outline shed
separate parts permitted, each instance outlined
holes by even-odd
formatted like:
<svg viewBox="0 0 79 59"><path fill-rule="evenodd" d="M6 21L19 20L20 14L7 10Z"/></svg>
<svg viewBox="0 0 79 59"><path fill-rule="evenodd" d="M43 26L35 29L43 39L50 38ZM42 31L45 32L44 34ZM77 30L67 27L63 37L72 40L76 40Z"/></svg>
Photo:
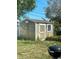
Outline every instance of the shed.
<svg viewBox="0 0 79 59"><path fill-rule="evenodd" d="M27 39L33 40L32 39L38 40L38 39L42 41L45 40L46 37L52 37L53 35L53 24L51 22L44 20L33 20L35 19L31 20L26 19L20 23L20 36L25 37Z"/></svg>

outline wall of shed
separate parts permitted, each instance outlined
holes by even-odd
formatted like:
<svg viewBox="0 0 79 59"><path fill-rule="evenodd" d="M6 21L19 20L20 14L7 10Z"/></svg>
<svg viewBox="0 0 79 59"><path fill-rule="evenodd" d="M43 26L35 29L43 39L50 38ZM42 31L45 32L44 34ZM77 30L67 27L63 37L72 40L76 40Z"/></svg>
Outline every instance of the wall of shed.
<svg viewBox="0 0 79 59"><path fill-rule="evenodd" d="M35 37L36 41L38 39L40 39L39 34L40 34L39 30L41 30L39 28L40 24L43 24L41 23L35 23ZM53 25L51 23L52 28L51 32L48 32L47 29L47 23L46 26L45 38L48 37L53 37Z"/></svg>
<svg viewBox="0 0 79 59"><path fill-rule="evenodd" d="M46 37L53 37L53 24L51 24L52 28L50 32L49 32L46 30ZM46 29L47 29L47 23L46 25Z"/></svg>
<svg viewBox="0 0 79 59"><path fill-rule="evenodd" d="M34 40L35 40L35 24L33 23L29 23L28 26L28 38Z"/></svg>
<svg viewBox="0 0 79 59"><path fill-rule="evenodd" d="M31 22L27 23L27 24L22 22L20 25L20 37L30 40L33 39L35 39L35 24L33 23L29 23Z"/></svg>
<svg viewBox="0 0 79 59"><path fill-rule="evenodd" d="M39 24L35 23L35 40L39 39Z"/></svg>
<svg viewBox="0 0 79 59"><path fill-rule="evenodd" d="M26 23L24 23L22 22L18 28L19 28L17 32L19 32L17 33L18 34L18 37L21 37L30 40L36 39L37 40L37 39L40 39L39 34L40 32L39 31L40 29L39 29L40 24L42 24L42 23L31 23L30 21L29 23L26 24ZM46 32L45 32L45 35L46 37L53 37L53 25L51 24L52 25L52 31L50 32L47 31L47 24L46 24ZM19 34L18 33L19 33Z"/></svg>

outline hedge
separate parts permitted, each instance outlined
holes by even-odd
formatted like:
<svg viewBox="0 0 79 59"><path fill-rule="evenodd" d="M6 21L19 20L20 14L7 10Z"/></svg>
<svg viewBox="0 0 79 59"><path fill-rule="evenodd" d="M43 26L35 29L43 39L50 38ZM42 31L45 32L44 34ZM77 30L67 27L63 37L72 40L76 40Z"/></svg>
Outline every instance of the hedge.
<svg viewBox="0 0 79 59"><path fill-rule="evenodd" d="M51 37L47 37L46 40L51 41L61 41L61 36L55 36Z"/></svg>

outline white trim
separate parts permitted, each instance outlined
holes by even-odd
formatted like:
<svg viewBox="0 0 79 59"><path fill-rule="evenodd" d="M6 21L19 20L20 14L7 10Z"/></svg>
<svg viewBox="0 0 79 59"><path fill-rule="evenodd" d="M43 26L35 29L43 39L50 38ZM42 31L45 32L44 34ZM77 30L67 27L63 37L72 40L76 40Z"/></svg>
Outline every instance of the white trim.
<svg viewBox="0 0 79 59"><path fill-rule="evenodd" d="M51 31L54 35L53 30L54 32L53 26L51 23Z"/></svg>
<svg viewBox="0 0 79 59"><path fill-rule="evenodd" d="M40 33L44 33L45 34L45 38L46 36L45 32L46 34L46 24L39 24L39 39L40 37ZM44 25L45 27L45 31L44 32L40 32L40 25ZM44 40L43 38L42 40Z"/></svg>
<svg viewBox="0 0 79 59"><path fill-rule="evenodd" d="M35 40L37 40L37 23L35 23Z"/></svg>

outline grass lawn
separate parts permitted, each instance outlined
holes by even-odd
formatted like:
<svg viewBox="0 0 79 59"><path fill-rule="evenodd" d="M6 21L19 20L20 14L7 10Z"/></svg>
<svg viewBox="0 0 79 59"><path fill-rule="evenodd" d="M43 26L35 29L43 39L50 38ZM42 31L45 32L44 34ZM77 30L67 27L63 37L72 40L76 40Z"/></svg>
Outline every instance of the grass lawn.
<svg viewBox="0 0 79 59"><path fill-rule="evenodd" d="M17 40L17 59L51 59L51 57L48 53L48 47L54 44L60 45L61 43L60 42L52 41L42 41L44 42L36 41L31 41L25 40L27 41L23 40Z"/></svg>

